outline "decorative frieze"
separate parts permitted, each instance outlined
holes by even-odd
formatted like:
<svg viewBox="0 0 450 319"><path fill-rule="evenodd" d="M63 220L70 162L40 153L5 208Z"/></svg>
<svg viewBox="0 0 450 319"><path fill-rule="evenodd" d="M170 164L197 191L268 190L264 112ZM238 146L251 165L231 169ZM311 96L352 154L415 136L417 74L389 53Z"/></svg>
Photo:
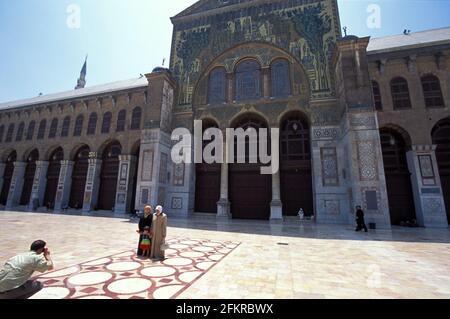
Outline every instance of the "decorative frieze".
<svg viewBox="0 0 450 319"><path fill-rule="evenodd" d="M375 146L375 142L370 140L365 141L357 141L358 158L360 175L360 181L378 181L378 166Z"/></svg>

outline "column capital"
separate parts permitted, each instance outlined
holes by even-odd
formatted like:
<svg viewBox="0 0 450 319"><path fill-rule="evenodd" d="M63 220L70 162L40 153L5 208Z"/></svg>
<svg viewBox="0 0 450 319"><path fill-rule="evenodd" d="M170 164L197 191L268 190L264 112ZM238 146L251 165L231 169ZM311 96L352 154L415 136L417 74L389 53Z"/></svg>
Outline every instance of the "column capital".
<svg viewBox="0 0 450 319"><path fill-rule="evenodd" d="M419 153L430 153L436 151L437 145L412 145L411 149L416 152Z"/></svg>
<svg viewBox="0 0 450 319"><path fill-rule="evenodd" d="M36 166L44 166L49 164L49 161L36 161Z"/></svg>
<svg viewBox="0 0 450 319"><path fill-rule="evenodd" d="M63 166L67 166L74 165L74 161L67 160L63 160L59 163Z"/></svg>
<svg viewBox="0 0 450 319"><path fill-rule="evenodd" d="M91 165L95 165L103 163L101 162L103 161L97 158L89 158L88 162L90 166Z"/></svg>
<svg viewBox="0 0 450 319"><path fill-rule="evenodd" d="M131 161L136 159L137 157L133 155L119 155L119 159L121 162L124 161Z"/></svg>
<svg viewBox="0 0 450 319"><path fill-rule="evenodd" d="M25 162L14 162L14 167L23 167L27 164Z"/></svg>

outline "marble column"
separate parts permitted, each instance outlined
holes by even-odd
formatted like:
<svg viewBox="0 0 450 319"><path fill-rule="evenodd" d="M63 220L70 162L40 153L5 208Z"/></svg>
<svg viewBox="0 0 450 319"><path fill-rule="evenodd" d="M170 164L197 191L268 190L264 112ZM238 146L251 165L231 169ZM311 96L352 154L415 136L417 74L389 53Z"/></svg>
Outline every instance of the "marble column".
<svg viewBox="0 0 450 319"><path fill-rule="evenodd" d="M415 204L417 220L420 226L434 228L448 228L448 224L444 199L439 173L439 169L435 153L436 146L430 145L413 145L411 150L407 154L408 166L411 173L411 178Z"/></svg>
<svg viewBox="0 0 450 319"><path fill-rule="evenodd" d="M72 182L72 176L74 164L73 161L61 160L61 165L58 184L55 200L54 211L57 212L61 211L65 209L69 206L70 197Z"/></svg>
<svg viewBox="0 0 450 319"><path fill-rule="evenodd" d="M283 219L282 206L281 198L280 183L280 173L278 170L278 172L272 175L272 192L271 213L271 220L281 220Z"/></svg>
<svg viewBox="0 0 450 319"><path fill-rule="evenodd" d="M96 209L98 198L100 183L100 175L101 171L102 161L96 158L91 157L89 160L89 164L86 182L85 192L84 194L83 213L88 213Z"/></svg>
<svg viewBox="0 0 450 319"><path fill-rule="evenodd" d="M228 103L233 103L234 99L234 73L227 73L226 80L227 78L227 99Z"/></svg>
<svg viewBox="0 0 450 319"><path fill-rule="evenodd" d="M14 170L9 191L6 207L6 209L11 209L15 207L19 204L22 191L24 183L24 179L26 164L25 162L14 162Z"/></svg>
<svg viewBox="0 0 450 319"><path fill-rule="evenodd" d="M4 179L4 173L6 165L5 163L0 163L0 193L3 187Z"/></svg>
<svg viewBox="0 0 450 319"><path fill-rule="evenodd" d="M263 97L265 98L269 98L271 97L270 78L270 67L268 67L262 69L263 87Z"/></svg>
<svg viewBox="0 0 450 319"><path fill-rule="evenodd" d="M223 154L223 162L221 165L221 174L220 195L220 199L217 205L217 217L224 218L230 218L232 217L230 209L230 206L228 190L229 182L228 183L229 175L229 165L227 159L227 152L228 144Z"/></svg>
<svg viewBox="0 0 450 319"><path fill-rule="evenodd" d="M33 210L46 205L44 202L45 193L47 182L47 174L49 163L48 161L36 161L36 168L35 173L30 200L28 204L28 211L33 211ZM34 203L37 199L37 207L34 207Z"/></svg>
<svg viewBox="0 0 450 319"><path fill-rule="evenodd" d="M119 214L125 214L130 212L132 198L133 188L132 190L133 185L135 171L135 167L137 159L136 156L128 155L120 155L119 158L120 162L119 167L119 173L117 185L116 197L114 213Z"/></svg>

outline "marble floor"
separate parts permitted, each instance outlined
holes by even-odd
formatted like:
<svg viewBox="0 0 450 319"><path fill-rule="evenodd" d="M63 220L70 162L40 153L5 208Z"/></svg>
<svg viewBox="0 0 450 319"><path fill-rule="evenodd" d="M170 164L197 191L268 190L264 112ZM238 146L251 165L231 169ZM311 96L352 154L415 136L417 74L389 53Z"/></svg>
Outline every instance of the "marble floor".
<svg viewBox="0 0 450 319"><path fill-rule="evenodd" d="M409 229L375 230L368 233L356 233L351 226L317 225L292 219L278 223L254 221L219 220L199 215L188 220L169 218L168 239L170 247L164 262L137 259L134 251L137 244L137 220L100 214L85 216L74 213L62 214L11 212L0 211L1 265L14 254L26 251L33 240L44 239L52 252L56 270L38 277L45 288L32 298L174 298L191 299L206 298L243 299L252 298L261 299L284 298L450 298L450 229Z"/></svg>

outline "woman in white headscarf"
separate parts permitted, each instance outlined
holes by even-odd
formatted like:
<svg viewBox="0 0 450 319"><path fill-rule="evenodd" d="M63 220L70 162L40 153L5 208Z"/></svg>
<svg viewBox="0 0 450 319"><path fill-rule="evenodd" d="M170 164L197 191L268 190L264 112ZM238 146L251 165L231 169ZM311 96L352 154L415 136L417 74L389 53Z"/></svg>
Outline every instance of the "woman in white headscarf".
<svg viewBox="0 0 450 319"><path fill-rule="evenodd" d="M152 230L152 237L151 258L156 259L165 260L165 252L166 244L165 244L167 225L167 215L163 213L163 206L157 206L155 210L155 214L153 215Z"/></svg>

